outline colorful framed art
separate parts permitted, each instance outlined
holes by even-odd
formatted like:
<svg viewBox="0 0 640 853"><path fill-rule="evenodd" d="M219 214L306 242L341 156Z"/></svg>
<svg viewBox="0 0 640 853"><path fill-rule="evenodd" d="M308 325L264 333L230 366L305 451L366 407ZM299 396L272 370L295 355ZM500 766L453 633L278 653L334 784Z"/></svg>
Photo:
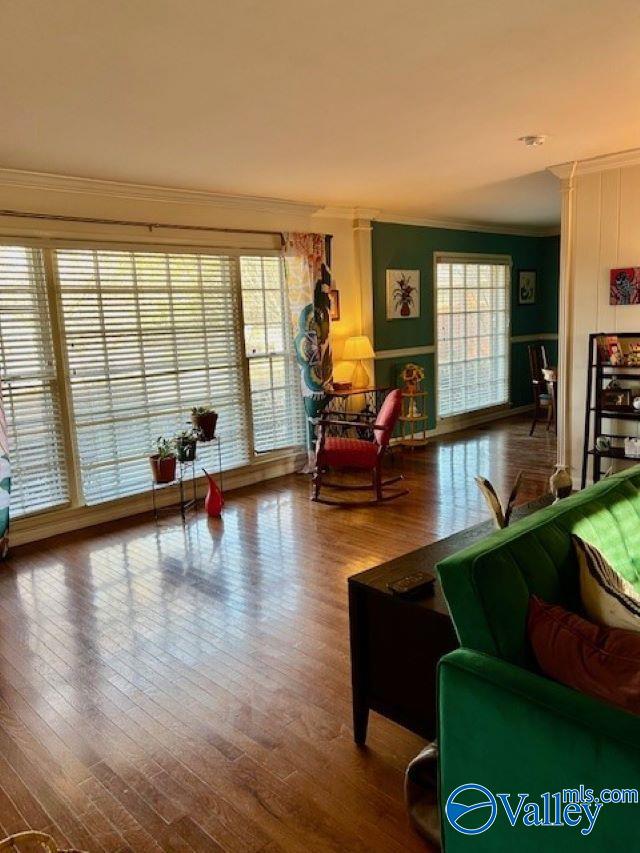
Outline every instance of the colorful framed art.
<svg viewBox="0 0 640 853"><path fill-rule="evenodd" d="M610 305L629 305L640 304L640 267L632 267L628 268L618 268L610 270Z"/></svg>

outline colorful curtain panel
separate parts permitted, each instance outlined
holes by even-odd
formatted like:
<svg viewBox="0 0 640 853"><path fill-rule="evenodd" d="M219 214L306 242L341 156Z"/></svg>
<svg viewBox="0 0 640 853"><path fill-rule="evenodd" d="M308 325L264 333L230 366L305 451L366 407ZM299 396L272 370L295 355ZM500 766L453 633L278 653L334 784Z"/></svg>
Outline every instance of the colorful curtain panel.
<svg viewBox="0 0 640 853"><path fill-rule="evenodd" d="M296 357L301 371L301 388L307 419L307 436L308 448L312 448L315 431L314 422L326 404L326 391L331 387L333 364L330 340L330 304L329 293L331 277L327 261L325 236L318 234L296 233L284 233L284 248L285 272L293 326ZM312 453L310 449L310 462L312 462Z"/></svg>
<svg viewBox="0 0 640 853"><path fill-rule="evenodd" d="M9 447L6 421L2 404L1 389L0 390L0 559L4 558L8 550L9 538L9 510L10 488L11 481L10 476Z"/></svg>

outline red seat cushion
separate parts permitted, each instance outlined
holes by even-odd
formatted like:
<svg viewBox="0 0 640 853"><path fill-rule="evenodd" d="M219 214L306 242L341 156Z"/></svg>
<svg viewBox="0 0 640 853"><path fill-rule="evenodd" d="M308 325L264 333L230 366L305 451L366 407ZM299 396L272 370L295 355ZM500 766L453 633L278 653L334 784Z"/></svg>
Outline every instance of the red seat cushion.
<svg viewBox="0 0 640 853"><path fill-rule="evenodd" d="M327 437L325 441L321 456L318 460L319 464L337 468L344 467L349 467L367 469L372 469L375 465L379 449L376 443L354 438Z"/></svg>
<svg viewBox="0 0 640 853"><path fill-rule="evenodd" d="M552 605L532 596L529 603L528 620L528 635L537 663L545 675L568 686L636 714L640 714L640 632L598 625L557 605Z"/></svg>

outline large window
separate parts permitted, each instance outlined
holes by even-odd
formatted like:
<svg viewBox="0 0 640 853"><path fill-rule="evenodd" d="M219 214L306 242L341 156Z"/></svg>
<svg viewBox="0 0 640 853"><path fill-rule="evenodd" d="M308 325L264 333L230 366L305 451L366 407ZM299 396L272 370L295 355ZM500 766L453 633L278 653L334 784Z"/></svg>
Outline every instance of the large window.
<svg viewBox="0 0 640 853"><path fill-rule="evenodd" d="M254 443L257 453L304 442L304 423L300 401L300 371L294 360L291 326L284 282L284 273L281 259L276 257L242 257L241 272L246 352L249 364Z"/></svg>
<svg viewBox="0 0 640 853"><path fill-rule="evenodd" d="M510 259L501 257L443 256L436 256L437 370L437 405L439 417L446 417L508 403L509 397L508 379Z"/></svg>
<svg viewBox="0 0 640 853"><path fill-rule="evenodd" d="M4 401L10 432L13 475L12 512L14 516L68 502L71 491L80 503L93 504L147 490L151 479L147 458L160 434L169 437L188 426L191 406L209 404L218 412L225 470L249 463L256 453L301 444L303 435L298 371L292 358L289 311L281 258L274 256L239 257L202 252L83 248L35 249L13 246L0 248L0 353ZM59 329L55 342L51 327Z"/></svg>
<svg viewBox="0 0 640 853"><path fill-rule="evenodd" d="M14 517L63 504L68 500L67 475L61 419L60 402L53 349L51 319L47 295L43 256L41 250L15 246L0 246L0 377L3 401L7 422L12 470L11 512Z"/></svg>

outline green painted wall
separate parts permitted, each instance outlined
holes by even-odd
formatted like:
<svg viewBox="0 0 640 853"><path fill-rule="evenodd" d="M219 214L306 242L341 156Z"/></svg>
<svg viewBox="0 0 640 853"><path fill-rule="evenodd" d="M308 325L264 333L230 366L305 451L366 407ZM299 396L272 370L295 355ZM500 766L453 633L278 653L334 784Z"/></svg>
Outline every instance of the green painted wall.
<svg viewBox="0 0 640 853"><path fill-rule="evenodd" d="M372 251L374 310L374 347L376 351L434 345L433 252L455 252L511 255L513 261L511 291L511 335L516 336L558 333L558 315L559 237L530 237L374 222L372 234ZM416 319L386 320L386 271L390 269L420 269L420 287L421 317ZM511 402L515 407L532 401L528 362L527 343L513 342L511 354ZM427 371L425 390L433 390L435 380L433 355L398 359L376 359L376 377L379 382L389 381L409 359L421 363ZM535 269L537 273L537 299L535 305L523 306L517 304L517 274L519 269ZM545 341L549 355L555 362L557 349L555 341ZM436 425L432 402L432 419L431 428Z"/></svg>

